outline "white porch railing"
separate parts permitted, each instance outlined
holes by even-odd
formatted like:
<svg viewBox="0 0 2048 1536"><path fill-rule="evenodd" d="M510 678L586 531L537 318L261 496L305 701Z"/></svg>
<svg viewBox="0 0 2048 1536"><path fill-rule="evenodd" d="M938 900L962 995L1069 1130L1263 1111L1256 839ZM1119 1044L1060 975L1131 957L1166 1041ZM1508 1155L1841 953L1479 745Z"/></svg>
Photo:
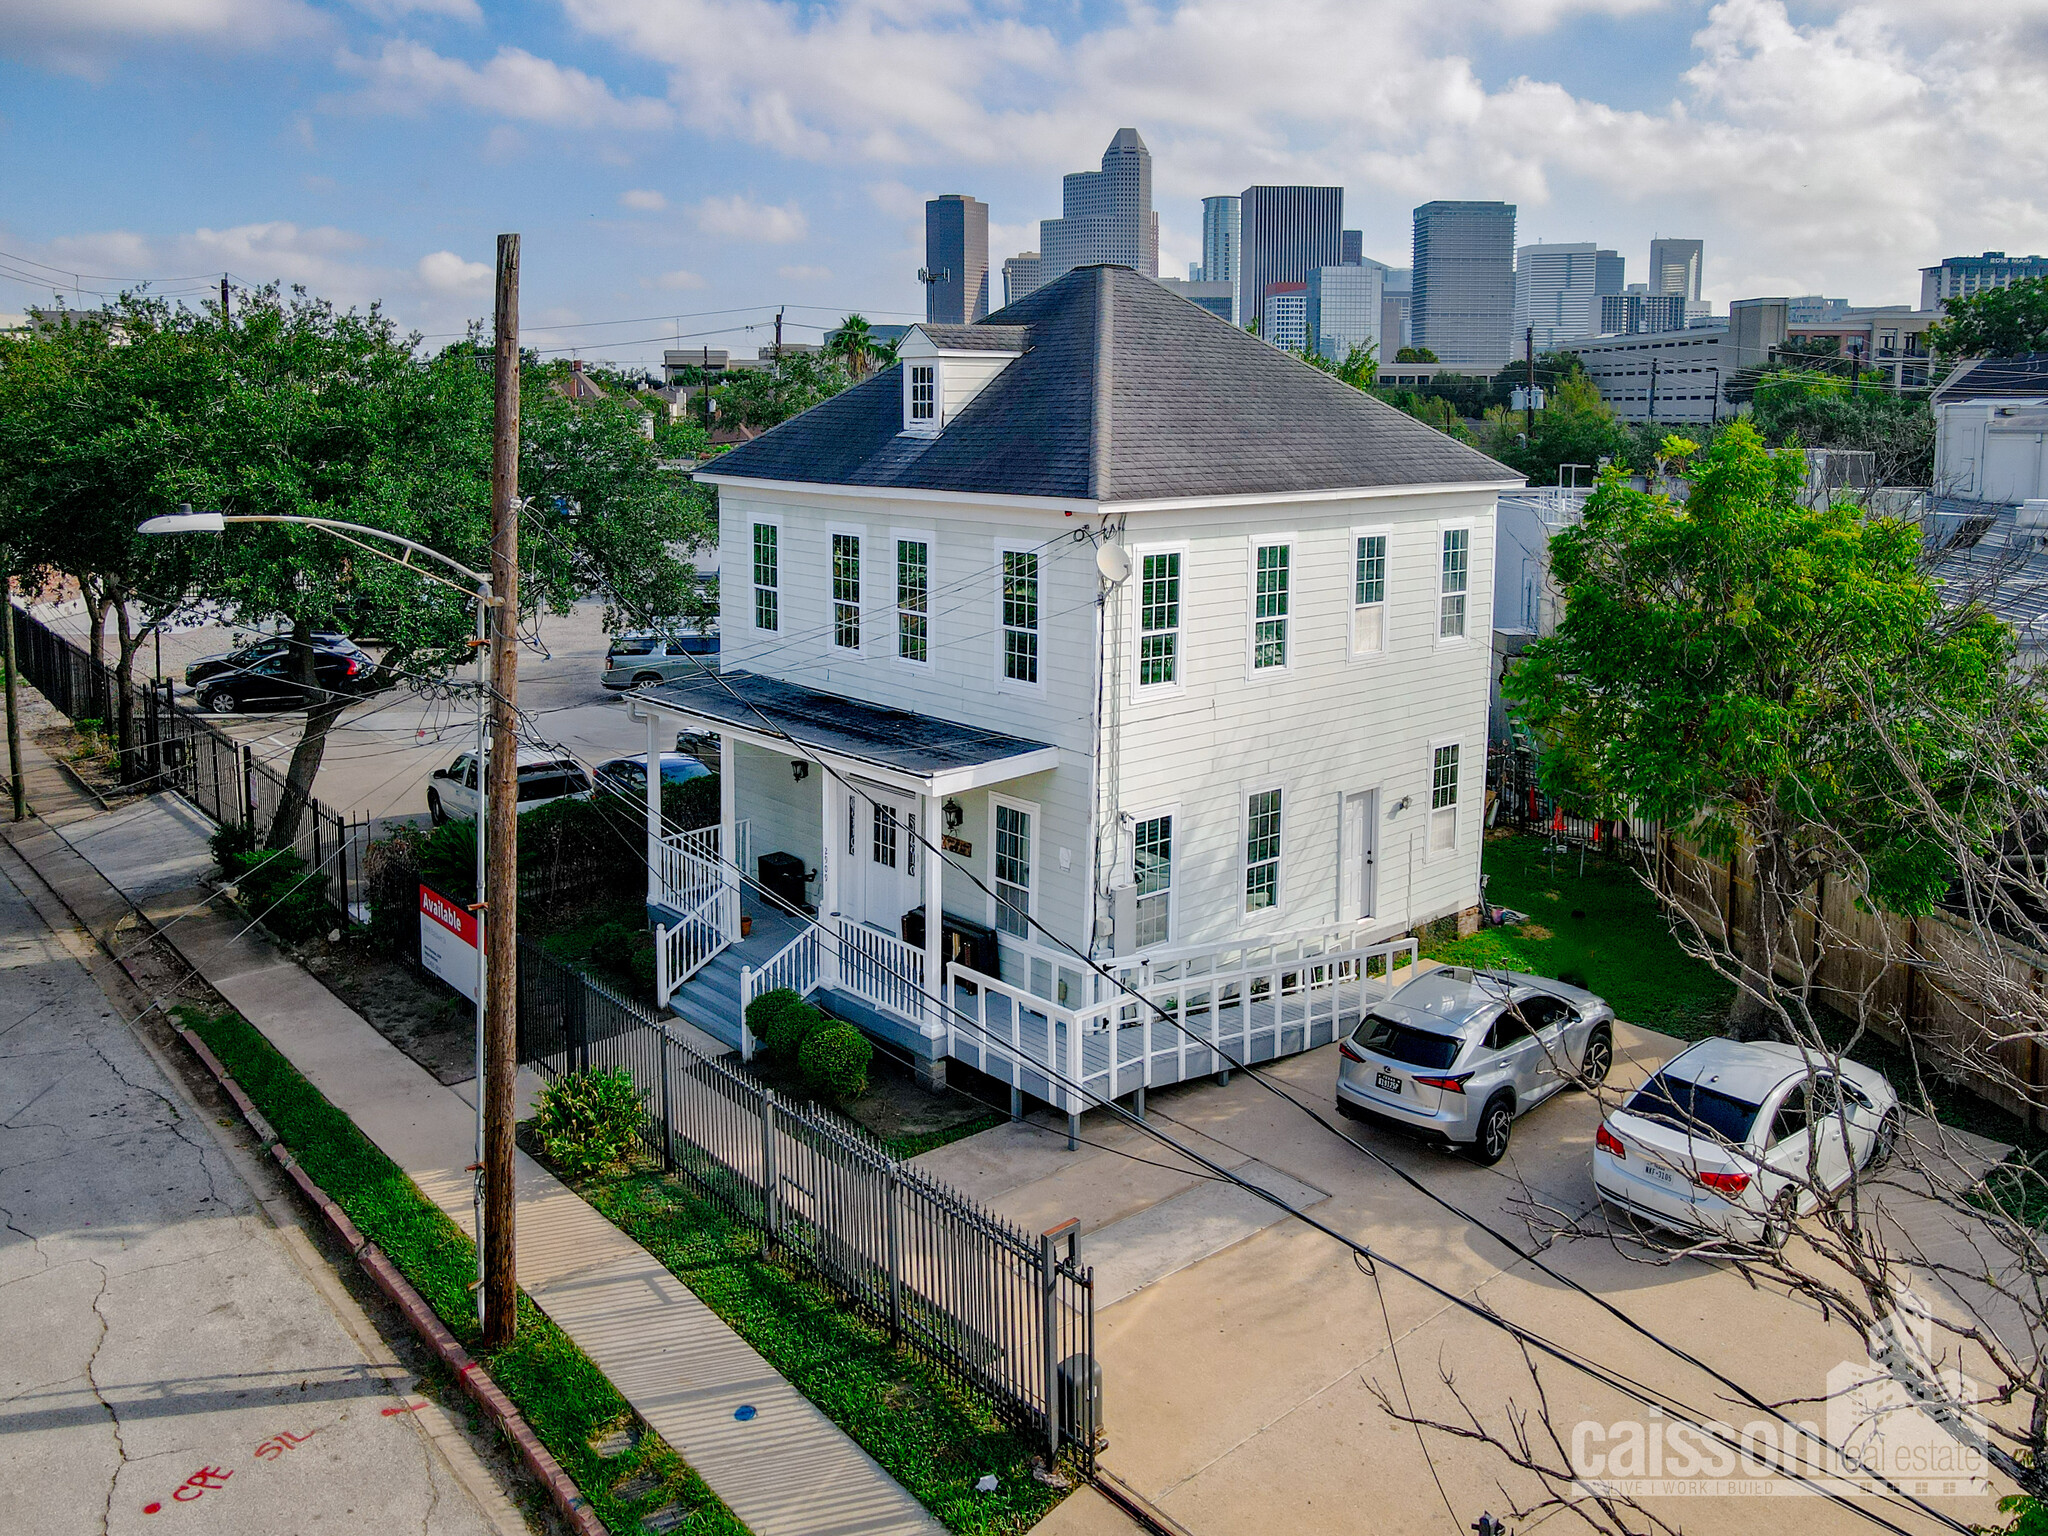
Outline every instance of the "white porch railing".
<svg viewBox="0 0 2048 1536"><path fill-rule="evenodd" d="M1341 935L1318 935L1131 961L1111 967L1131 990L1123 992L1096 978L1103 1000L1069 1008L956 964L947 967L949 1054L1074 1114L1091 1104L1159 1083L1172 1083L1329 1044L1342 1026L1413 975L1419 947L1413 939L1370 945L1343 942ZM961 982L976 988L964 996Z"/></svg>
<svg viewBox="0 0 2048 1536"><path fill-rule="evenodd" d="M747 1010L754 999L764 993L785 987L806 998L827 979L824 951L829 944L825 931L814 923L807 923L796 937L758 968L742 967L739 994L742 1061L752 1060L754 1041L746 1022Z"/></svg>
<svg viewBox="0 0 2048 1536"><path fill-rule="evenodd" d="M665 899L663 904L680 909L684 916L673 928L656 924L657 1004L665 1007L673 994L711 959L740 937L740 899L738 886L716 862L679 847L664 847L664 864L671 867L675 880L664 888L681 899Z"/></svg>
<svg viewBox="0 0 2048 1536"><path fill-rule="evenodd" d="M835 919L837 934L836 954L832 958L835 985L915 1023L925 1021L929 1011L925 994L925 953L893 935L842 916Z"/></svg>
<svg viewBox="0 0 2048 1536"><path fill-rule="evenodd" d="M715 825L666 835L659 840L650 880L649 900L682 911L692 911L716 884L739 882L748 869L751 839L750 820L736 822L734 841L737 870L725 872L721 855L721 828ZM724 880L725 873L733 875L730 882Z"/></svg>

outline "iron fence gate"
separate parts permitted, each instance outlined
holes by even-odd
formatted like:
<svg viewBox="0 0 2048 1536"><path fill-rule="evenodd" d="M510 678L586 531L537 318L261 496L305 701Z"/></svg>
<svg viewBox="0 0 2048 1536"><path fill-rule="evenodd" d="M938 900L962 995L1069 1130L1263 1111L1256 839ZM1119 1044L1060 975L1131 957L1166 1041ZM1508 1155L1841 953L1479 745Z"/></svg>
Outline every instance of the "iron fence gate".
<svg viewBox="0 0 2048 1536"><path fill-rule="evenodd" d="M219 826L252 826L260 838L270 825L284 794L285 777L256 759L252 750L204 719L178 708L169 688L131 687L135 740L121 767L123 779L138 789L174 788ZM121 691L118 673L10 602L20 674L73 723L92 719L112 728ZM291 847L311 869L327 874L326 899L344 916L360 921L368 912L364 857L370 833L367 821L350 818L308 797Z"/></svg>
<svg viewBox="0 0 2048 1536"><path fill-rule="evenodd" d="M787 1102L749 1074L692 1051L667 1025L523 940L519 947L519 1058L551 1079L578 1070L628 1071L648 1104L647 1139L652 1152L734 1215L763 1231L786 1257L806 1267L927 1360L987 1396L1010 1421L1045 1437L1049 1450L1072 1446L1092 1475L1100 1429L1100 1377L1095 1355L1092 1271L1078 1261L1073 1223L1035 1239L885 1150L853 1123L814 1105Z"/></svg>
<svg viewBox="0 0 2048 1536"><path fill-rule="evenodd" d="M1574 813L1542 790L1533 753L1510 747L1490 746L1487 761L1487 786L1495 798L1490 813L1490 825L1545 834L1565 844L1588 847L1618 855L1633 847L1647 850L1655 846L1657 831L1656 823L1638 818L1593 818Z"/></svg>

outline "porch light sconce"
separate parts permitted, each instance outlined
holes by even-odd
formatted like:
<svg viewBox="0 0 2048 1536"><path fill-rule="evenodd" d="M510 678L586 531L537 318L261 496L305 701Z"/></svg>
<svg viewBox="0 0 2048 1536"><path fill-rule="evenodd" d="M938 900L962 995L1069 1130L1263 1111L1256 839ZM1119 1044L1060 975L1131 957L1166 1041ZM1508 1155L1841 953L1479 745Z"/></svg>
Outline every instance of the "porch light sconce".
<svg viewBox="0 0 2048 1536"><path fill-rule="evenodd" d="M942 814L945 826L948 831L957 831L964 821L964 810L956 800L947 799L942 806Z"/></svg>
<svg viewBox="0 0 2048 1536"><path fill-rule="evenodd" d="M1405 796L1392 806L1389 813L1389 817L1397 816L1409 808L1412 797Z"/></svg>
<svg viewBox="0 0 2048 1536"><path fill-rule="evenodd" d="M810 770L810 763L805 760L792 760L791 765L794 782L802 782L808 777Z"/></svg>

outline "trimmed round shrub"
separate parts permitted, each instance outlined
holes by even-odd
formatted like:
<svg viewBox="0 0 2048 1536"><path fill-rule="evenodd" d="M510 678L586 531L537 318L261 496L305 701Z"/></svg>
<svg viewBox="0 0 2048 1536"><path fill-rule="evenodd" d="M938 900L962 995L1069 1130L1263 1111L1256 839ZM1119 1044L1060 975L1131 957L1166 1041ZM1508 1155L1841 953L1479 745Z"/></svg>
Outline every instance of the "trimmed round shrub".
<svg viewBox="0 0 2048 1536"><path fill-rule="evenodd" d="M574 1178L629 1167L643 1149L642 1133L647 1117L641 1094L628 1070L572 1073L546 1084L531 1124L546 1157L562 1172Z"/></svg>
<svg viewBox="0 0 2048 1536"><path fill-rule="evenodd" d="M854 1026L844 1022L831 1022L809 1034L799 1049L799 1066L806 1084L816 1096L843 1101L857 1098L865 1091L872 1052L871 1042Z"/></svg>
<svg viewBox="0 0 2048 1536"><path fill-rule="evenodd" d="M778 988L762 994L748 1006L746 1020L749 1031L771 1053L787 1057L795 1057L809 1035L824 1022L824 1016L792 989Z"/></svg>

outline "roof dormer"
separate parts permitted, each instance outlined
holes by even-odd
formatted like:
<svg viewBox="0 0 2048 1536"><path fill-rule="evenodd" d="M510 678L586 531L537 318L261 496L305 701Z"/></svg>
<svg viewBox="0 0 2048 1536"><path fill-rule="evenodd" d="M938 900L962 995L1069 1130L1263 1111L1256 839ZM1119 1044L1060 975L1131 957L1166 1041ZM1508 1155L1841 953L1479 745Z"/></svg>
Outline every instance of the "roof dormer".
<svg viewBox="0 0 2048 1536"><path fill-rule="evenodd" d="M1008 365L1027 350L1028 328L1016 326L926 324L912 327L898 347L897 355L902 367L904 434L935 437Z"/></svg>

